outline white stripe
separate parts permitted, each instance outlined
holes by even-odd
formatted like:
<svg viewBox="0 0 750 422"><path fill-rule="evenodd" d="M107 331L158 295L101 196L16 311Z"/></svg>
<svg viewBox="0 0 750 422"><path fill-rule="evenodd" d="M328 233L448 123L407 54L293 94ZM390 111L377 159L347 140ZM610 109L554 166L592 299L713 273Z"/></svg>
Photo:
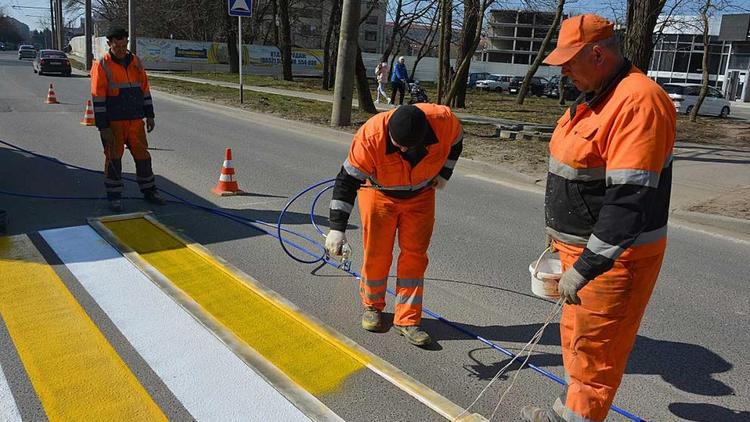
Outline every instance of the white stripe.
<svg viewBox="0 0 750 422"><path fill-rule="evenodd" d="M219 180L220 181L225 182L229 182L233 181L232 175L221 174Z"/></svg>
<svg viewBox="0 0 750 422"><path fill-rule="evenodd" d="M263 420L310 421L307 417L243 362L212 334L201 325L88 226L45 230L41 234L71 272L143 358L196 420Z"/></svg>
<svg viewBox="0 0 750 422"><path fill-rule="evenodd" d="M224 160L223 165L224 168L231 168L232 166L232 161L230 160Z"/></svg>
<svg viewBox="0 0 750 422"><path fill-rule="evenodd" d="M2 369L0 366L0 420L10 422L23 422L11 391L9 385Z"/></svg>

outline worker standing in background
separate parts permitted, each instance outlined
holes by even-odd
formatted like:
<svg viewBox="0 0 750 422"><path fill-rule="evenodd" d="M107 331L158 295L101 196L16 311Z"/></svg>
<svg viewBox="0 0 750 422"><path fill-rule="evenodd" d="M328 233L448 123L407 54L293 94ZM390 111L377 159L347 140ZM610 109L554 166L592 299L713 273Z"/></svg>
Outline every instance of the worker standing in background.
<svg viewBox="0 0 750 422"><path fill-rule="evenodd" d="M672 153L675 140L676 118L675 108L667 94L623 56L611 22L591 13L568 18L562 23L556 49L544 60L546 64L562 66L562 72L583 94L558 121L550 143L550 158L545 200L546 232L560 257L564 271L557 288L565 301L560 324L563 362L568 384L550 410L528 406L521 411L524 420L534 422L565 421L604 421L618 389L643 315L658 277L665 251L672 173Z"/></svg>
<svg viewBox="0 0 750 422"><path fill-rule="evenodd" d="M400 251L397 263L396 297L394 328L412 344L423 347L431 342L429 334L420 329L424 276L428 263L427 252L432 234L435 217L435 188L442 189L449 179L462 150L463 131L459 120L448 107L431 104L406 105L374 116L356 132L348 155L336 179L330 209L330 230L326 238L326 249L331 256L340 256L343 245L347 244L345 232L350 214L358 194L364 247L364 259L360 284L360 296L365 309L362 318L362 327L370 332L383 330L383 315L388 275L392 263L394 242L397 234Z"/></svg>
<svg viewBox="0 0 750 422"><path fill-rule="evenodd" d="M164 199L158 194L146 137L146 131L150 132L155 128L154 112L147 75L138 57L127 50L128 32L122 28L114 28L106 35L110 50L94 66L91 72L91 87L96 125L99 130L105 156L105 187L111 210L117 212L122 211L121 197L124 185L121 178L122 168L121 161L126 144L135 161L137 181L146 201L160 205L166 204ZM144 116L146 120L144 129Z"/></svg>

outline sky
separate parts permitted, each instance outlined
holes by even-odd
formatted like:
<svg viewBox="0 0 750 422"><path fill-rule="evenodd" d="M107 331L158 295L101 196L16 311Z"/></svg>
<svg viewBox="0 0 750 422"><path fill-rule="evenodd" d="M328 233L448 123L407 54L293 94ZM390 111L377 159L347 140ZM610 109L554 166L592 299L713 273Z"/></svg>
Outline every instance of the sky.
<svg viewBox="0 0 750 422"><path fill-rule="evenodd" d="M48 22L50 0L0 0L0 7L4 7L5 13L26 24L32 29L42 29L39 16L44 16ZM569 0L570 2L566 8L566 12L574 11L577 13L596 13L609 18L614 18L610 4L624 3L625 0ZM725 11L724 13L750 13L750 0L730 0L736 7L730 10ZM516 0L510 0L508 1L502 1L494 8L522 8L523 2ZM39 9L15 8L12 6L40 7L45 9ZM65 16L69 19L74 16ZM224 0L214 0L217 1L226 1Z"/></svg>

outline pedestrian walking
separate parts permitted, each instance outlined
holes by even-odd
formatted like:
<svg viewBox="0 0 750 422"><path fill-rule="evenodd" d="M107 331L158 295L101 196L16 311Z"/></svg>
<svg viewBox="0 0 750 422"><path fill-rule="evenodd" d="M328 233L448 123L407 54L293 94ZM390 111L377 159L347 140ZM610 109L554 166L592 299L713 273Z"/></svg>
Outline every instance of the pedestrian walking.
<svg viewBox="0 0 750 422"><path fill-rule="evenodd" d="M391 83L392 91L390 99L390 104L396 104L395 99L397 90L400 94L399 105L403 104L405 92L408 86L408 72L405 65L405 58L401 55L394 66L391 78Z"/></svg>
<svg viewBox="0 0 750 422"><path fill-rule="evenodd" d="M450 178L463 147L463 132L460 122L447 106L429 104L405 105L373 116L359 129L353 140L349 153L336 179L330 209L330 230L326 238L326 249L331 256L341 256L343 246L347 243L345 232L355 200L358 195L364 245L364 259L360 284L360 295L364 310L361 322L363 329L370 331L383 330L383 314L388 277L393 257L393 248L397 232L400 252L397 262L397 268L394 328L412 344L423 347L431 342L430 335L420 328L421 319L424 276L428 263L427 252L432 234L435 217L435 189L442 189Z"/></svg>
<svg viewBox="0 0 750 422"><path fill-rule="evenodd" d="M375 71L376 80L378 85L376 99L376 103L380 102L381 94L383 98L389 105L391 102L389 98L385 89L388 79L388 66L386 62L381 62L376 66Z"/></svg>
<svg viewBox="0 0 750 422"><path fill-rule="evenodd" d="M585 14L567 19L562 23L556 47L544 61L548 64L562 66L562 71L584 95L574 102L558 122L549 145L550 155L545 201L546 232L553 248L559 251L564 271L557 288L565 300L560 325L561 346L567 386L551 408L523 407L523 420L535 422L562 421L603 421L607 415L621 380L643 315L662 265L667 238L667 226L672 178L672 157L676 127L675 108L667 94L652 80L622 56L612 23L597 15Z"/></svg>
<svg viewBox="0 0 750 422"><path fill-rule="evenodd" d="M124 185L121 178L122 166L121 161L126 144L135 161L137 181L146 201L163 206L166 201L158 194L146 137L146 131L150 133L155 128L154 111L147 75L140 60L136 55L127 50L128 32L122 28L114 28L107 33L107 41L110 49L94 66L91 72L91 89L96 125L99 130L105 156L105 187L111 210L117 212L122 211L121 197Z"/></svg>

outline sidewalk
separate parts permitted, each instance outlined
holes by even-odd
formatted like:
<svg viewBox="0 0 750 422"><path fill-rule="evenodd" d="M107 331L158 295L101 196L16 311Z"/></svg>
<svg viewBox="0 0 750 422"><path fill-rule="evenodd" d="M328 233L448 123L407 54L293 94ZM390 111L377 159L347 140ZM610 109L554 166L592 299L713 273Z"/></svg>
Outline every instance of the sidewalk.
<svg viewBox="0 0 750 422"><path fill-rule="evenodd" d="M714 232L750 240L750 220L686 211L692 206L708 203L720 197L725 199L735 194L742 195L750 186L750 147L736 147L682 143L675 145L674 158L674 169L671 204L672 216L677 218L676 222L699 228L707 226ZM332 103L333 95L322 94L248 85L244 85L244 90L256 92L288 96ZM152 76L239 89L239 83L221 82L157 72L147 72ZM498 125L515 125L523 122L480 116L460 112L456 114L462 121ZM507 178L514 183L524 180L534 185L533 178L517 172L509 167L498 164L490 164L500 169L500 178L516 172L517 176ZM380 111L391 110L391 106L384 104L376 104L376 108ZM537 187L545 185L543 180L536 183ZM358 105L357 100L353 100L353 107ZM750 198L746 198L746 201L750 207ZM721 207L714 205L714 209Z"/></svg>

